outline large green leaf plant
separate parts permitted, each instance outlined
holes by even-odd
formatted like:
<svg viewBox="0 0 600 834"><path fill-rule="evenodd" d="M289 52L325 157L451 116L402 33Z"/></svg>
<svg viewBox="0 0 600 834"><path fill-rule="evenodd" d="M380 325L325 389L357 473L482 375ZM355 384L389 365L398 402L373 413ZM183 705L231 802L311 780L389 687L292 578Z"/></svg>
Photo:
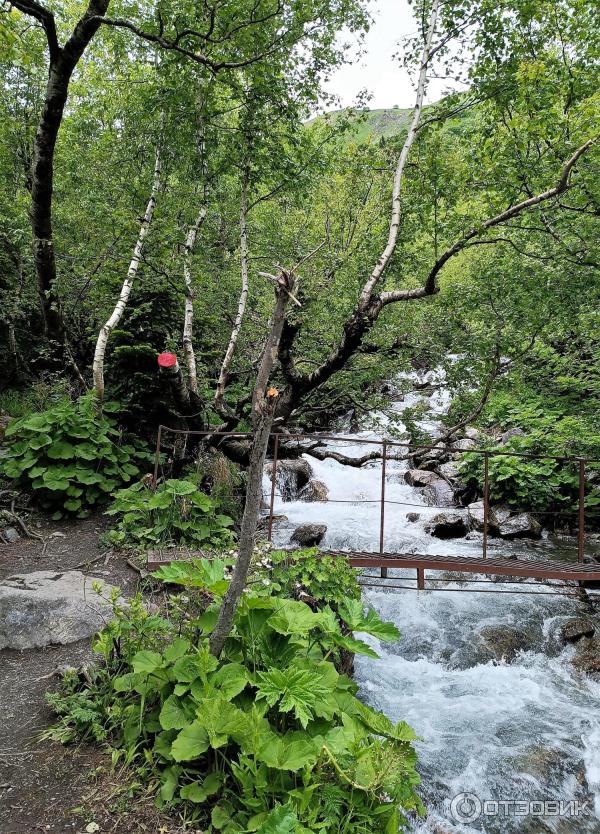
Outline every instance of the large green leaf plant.
<svg viewBox="0 0 600 834"><path fill-rule="evenodd" d="M415 732L404 722L396 724L356 698L357 684L336 669L336 660L342 648L377 658L375 650L360 638L342 633L354 628L381 640L398 640L398 630L352 598L335 613L328 607L315 611L302 601L273 596L272 587L259 580L250 584L236 612L234 626L220 659L209 653L208 642L227 584L226 562L201 560L191 564L174 563L155 574L166 583L184 586L189 597L197 591L212 602L197 609L186 607L186 616L165 631L164 619L148 628L149 617L140 606L116 613L117 618L98 636L95 649L103 654L105 663L86 690L98 705L94 725L102 724L113 746L113 757L137 764L138 776L155 790L159 805L179 808L207 832L271 834L321 832L325 834L395 834L406 827L410 817L424 812L417 791ZM68 709L62 709L63 719L55 734L70 737ZM140 622L132 628L132 616Z"/></svg>

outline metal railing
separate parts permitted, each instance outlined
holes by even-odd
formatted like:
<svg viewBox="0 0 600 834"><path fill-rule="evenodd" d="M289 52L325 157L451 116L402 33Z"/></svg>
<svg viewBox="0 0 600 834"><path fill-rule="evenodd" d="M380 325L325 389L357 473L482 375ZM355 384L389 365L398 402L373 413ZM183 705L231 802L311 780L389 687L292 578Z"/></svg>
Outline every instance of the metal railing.
<svg viewBox="0 0 600 834"><path fill-rule="evenodd" d="M323 444L327 443L378 446L382 453L374 459L381 459L381 486L379 498L373 499L358 499L344 500L326 499L328 503L379 504L379 555L385 554L385 532L386 506L394 504L406 507L423 507L422 504L391 500L386 497L387 465L389 461L410 460L416 455L441 450L450 454L479 455L483 456L483 510L482 555L486 559L489 549L490 527L490 459L494 457L504 457L561 462L566 465L576 465L578 472L578 497L576 506L567 510L536 510L532 508L520 508L511 512L529 512L540 515L568 517L577 527L577 561L582 562L585 554L586 538L586 512L587 464L600 465L600 460L571 456L527 453L500 449L483 449L453 450L446 445L434 444L416 444L390 438L374 439L322 434L286 433L271 433L272 450L271 459L272 465L271 485L267 518L267 536L272 541L278 463L281 459L281 443L294 444L289 451L310 455L310 446L305 448L305 444ZM251 439L251 434L247 432L226 432L196 431L159 426L156 447L153 483L157 484L162 465L161 460L164 433L170 433L179 436L185 436L185 444L190 436L205 440L210 439L211 446L217 448L229 439ZM428 504L430 508L445 510L467 509L459 506ZM393 447L406 450L402 457L390 457L390 451ZM418 586L423 587L424 573L418 572ZM382 568L381 577L387 577L387 568Z"/></svg>

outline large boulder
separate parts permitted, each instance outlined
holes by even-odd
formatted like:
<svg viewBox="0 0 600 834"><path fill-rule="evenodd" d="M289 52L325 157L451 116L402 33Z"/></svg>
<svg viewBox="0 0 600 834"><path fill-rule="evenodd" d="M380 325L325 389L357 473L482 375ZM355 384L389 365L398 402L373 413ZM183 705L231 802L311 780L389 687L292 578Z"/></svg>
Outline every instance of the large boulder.
<svg viewBox="0 0 600 834"><path fill-rule="evenodd" d="M437 467L437 471L442 478L455 482L460 479L460 465L455 461L448 461L448 462L441 464Z"/></svg>
<svg viewBox="0 0 600 834"><path fill-rule="evenodd" d="M327 525L316 523L307 523L296 528L291 536L291 540L303 547L310 547L317 546L323 539L327 530Z"/></svg>
<svg viewBox="0 0 600 834"><path fill-rule="evenodd" d="M538 539L541 537L542 527L540 523L529 513L524 512L512 515L500 522L498 528L500 536L507 539L527 538Z"/></svg>
<svg viewBox="0 0 600 834"><path fill-rule="evenodd" d="M515 627L506 625L488 625L479 629L478 637L484 651L490 660L512 662L520 651L524 651L533 648L533 640L526 633Z"/></svg>
<svg viewBox="0 0 600 834"><path fill-rule="evenodd" d="M464 515L457 512L443 512L434 516L425 526L425 530L431 535L437 538L444 539L459 538L465 536L467 529Z"/></svg>
<svg viewBox="0 0 600 834"><path fill-rule="evenodd" d="M468 526L471 531L484 532L484 501L478 501L472 503L467 506L468 522ZM498 533L499 522L493 507L488 507L488 533L494 535Z"/></svg>
<svg viewBox="0 0 600 834"><path fill-rule="evenodd" d="M477 442L471 438L465 437L454 442L451 447L453 452L464 452L471 451L477 448Z"/></svg>
<svg viewBox="0 0 600 834"><path fill-rule="evenodd" d="M321 481L312 478L301 491L299 497L301 500L309 502L327 502L329 493L327 486Z"/></svg>
<svg viewBox="0 0 600 834"><path fill-rule="evenodd" d="M291 501L298 498L300 491L307 485L311 478L313 473L310 464L303 458L286 460L277 460L276 475L276 483L283 501ZM265 466L265 470L268 476L272 479L273 469L273 462L268 462Z"/></svg>
<svg viewBox="0 0 600 834"><path fill-rule="evenodd" d="M443 479L438 477L428 485L424 491L424 496L429 506L442 507L453 507L455 503L454 489Z"/></svg>
<svg viewBox="0 0 600 834"><path fill-rule="evenodd" d="M569 620L561 626L561 637L567 642L576 642L585 637L593 637L595 630L595 625L591 620L585 617L576 617Z"/></svg>
<svg viewBox="0 0 600 834"><path fill-rule="evenodd" d="M404 474L404 479L409 486L416 487L424 487L433 483L437 480L439 480L439 476L434 472L428 470L414 469L409 469Z"/></svg>
<svg viewBox="0 0 600 834"><path fill-rule="evenodd" d="M580 672L594 676L596 678L600 678L600 638L595 637L591 638L584 638L578 641L576 645L576 653L573 659L573 666Z"/></svg>
<svg viewBox="0 0 600 834"><path fill-rule="evenodd" d="M38 648L53 644L69 644L89 637L102 628L113 617L113 608L110 599L113 587L98 580L92 580L78 570L64 572L44 571L15 575L0 582L0 648L21 649ZM101 587L101 594L92 589L92 581Z"/></svg>

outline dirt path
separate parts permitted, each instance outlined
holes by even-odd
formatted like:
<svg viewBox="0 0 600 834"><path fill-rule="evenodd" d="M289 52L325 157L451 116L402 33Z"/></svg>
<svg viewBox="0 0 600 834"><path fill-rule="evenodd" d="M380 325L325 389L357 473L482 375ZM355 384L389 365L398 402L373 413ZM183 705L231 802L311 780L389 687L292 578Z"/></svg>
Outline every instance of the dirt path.
<svg viewBox="0 0 600 834"><path fill-rule="evenodd" d="M110 760L104 751L92 746L67 747L51 742L39 742L39 733L54 720L44 698L45 693L55 688L58 680L56 672L63 665L77 666L91 658L90 640L69 645L22 651L0 650L0 834L32 834L39 831L56 832L85 832L90 823L97 834L136 834L143 832L173 834L181 829L157 812L151 801L131 799L128 794L126 781L110 771ZM34 530L44 536L47 546L34 539L23 539L12 545L0 545L0 578L38 570L63 570L77 568L92 577L97 577L120 587L125 595L131 595L138 588L139 576L121 556L108 553L97 561L93 561L107 550L99 545L98 536L108 526L101 516L83 521L48 524Z"/></svg>

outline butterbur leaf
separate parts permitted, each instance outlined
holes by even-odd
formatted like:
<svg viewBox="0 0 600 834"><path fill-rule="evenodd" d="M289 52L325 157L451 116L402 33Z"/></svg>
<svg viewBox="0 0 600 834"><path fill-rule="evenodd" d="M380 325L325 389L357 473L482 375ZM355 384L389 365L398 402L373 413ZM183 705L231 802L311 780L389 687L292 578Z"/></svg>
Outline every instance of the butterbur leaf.
<svg viewBox="0 0 600 834"><path fill-rule="evenodd" d="M275 611L268 621L272 629L283 635L306 635L314 628L320 624L320 616L312 611L309 606L304 603L298 601L287 599L282 599L277 601L278 603Z"/></svg>
<svg viewBox="0 0 600 834"><path fill-rule="evenodd" d="M181 788L180 793L181 798L197 803L205 802L207 798L218 792L221 786L223 779L223 773L213 772L204 779L202 783L194 782Z"/></svg>
<svg viewBox="0 0 600 834"><path fill-rule="evenodd" d="M171 745L171 755L176 762L191 761L202 755L209 747L209 742L208 735L202 725L199 721L194 721L183 728Z"/></svg>
<svg viewBox="0 0 600 834"><path fill-rule="evenodd" d="M257 759L276 769L287 770L295 772L310 764L315 764L318 754L318 750L312 739L306 734L299 732L291 732L282 737L273 734L255 753Z"/></svg>
<svg viewBox="0 0 600 834"><path fill-rule="evenodd" d="M279 805L270 812L262 824L256 830L256 834L294 834L298 821L296 814L289 805Z"/></svg>
<svg viewBox="0 0 600 834"><path fill-rule="evenodd" d="M160 724L164 730L177 729L182 729L188 723L189 718L185 711L182 700L174 694L168 697L163 704L159 716Z"/></svg>
<svg viewBox="0 0 600 834"><path fill-rule="evenodd" d="M179 776L181 772L181 768L172 765L164 770L161 775L161 780L160 797L166 802L172 801L178 782Z"/></svg>
<svg viewBox="0 0 600 834"><path fill-rule="evenodd" d="M51 459L72 459L75 455L75 447L66 441L55 441L46 451L47 456Z"/></svg>
<svg viewBox="0 0 600 834"><path fill-rule="evenodd" d="M216 749L223 746L230 737L238 739L244 737L247 731L247 719L245 714L238 708L220 696L200 700L197 709L198 722L203 726L208 735L210 746Z"/></svg>
<svg viewBox="0 0 600 834"><path fill-rule="evenodd" d="M191 645L189 641L181 638L175 638L171 644L164 650L163 655L164 660L168 663L172 663L184 655L189 650Z"/></svg>
<svg viewBox="0 0 600 834"><path fill-rule="evenodd" d="M212 675L210 680L211 684L218 688L221 695L228 701L232 699L244 689L249 681L249 675L247 669L239 663L231 663L223 666L216 672Z"/></svg>
<svg viewBox="0 0 600 834"><path fill-rule="evenodd" d="M158 652L147 650L142 650L135 654L131 662L134 672L141 673L150 674L163 666L163 661L162 657Z"/></svg>

